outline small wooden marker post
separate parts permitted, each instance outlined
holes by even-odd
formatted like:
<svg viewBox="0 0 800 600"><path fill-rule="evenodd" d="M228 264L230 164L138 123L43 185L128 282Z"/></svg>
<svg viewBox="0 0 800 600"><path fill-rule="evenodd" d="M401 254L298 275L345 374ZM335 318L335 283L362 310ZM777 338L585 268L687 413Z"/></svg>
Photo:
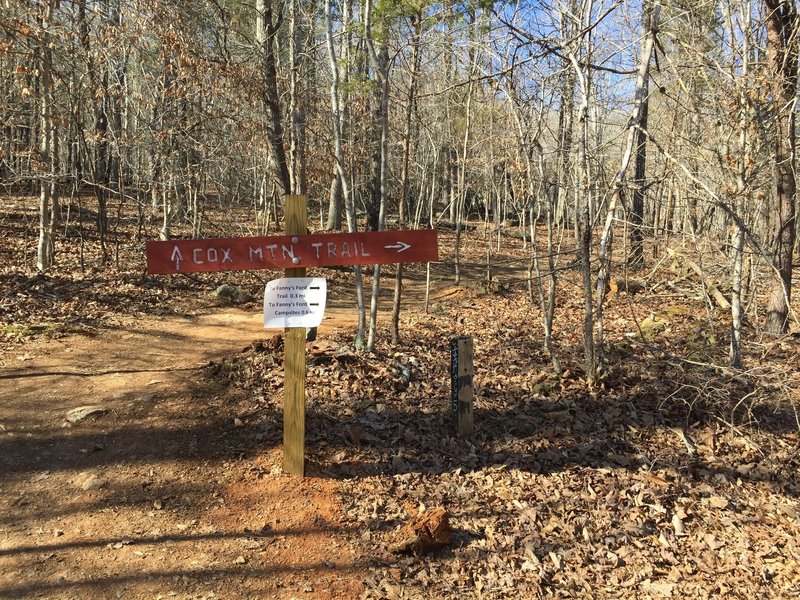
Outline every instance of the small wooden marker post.
<svg viewBox="0 0 800 600"><path fill-rule="evenodd" d="M473 341L471 337L459 337L451 339L451 385L452 389L451 410L455 432L462 437L470 435L474 430L473 415L473 377L474 373L473 358Z"/></svg>
<svg viewBox="0 0 800 600"><path fill-rule="evenodd" d="M304 476L305 406L305 370L306 364L305 347L306 329L302 327L286 328L284 359L284 428L283 436L284 444L283 470L288 474ZM287 195L285 199L285 233L290 236L307 234L307 200L305 196ZM284 269L284 277L305 277L307 270L303 267Z"/></svg>

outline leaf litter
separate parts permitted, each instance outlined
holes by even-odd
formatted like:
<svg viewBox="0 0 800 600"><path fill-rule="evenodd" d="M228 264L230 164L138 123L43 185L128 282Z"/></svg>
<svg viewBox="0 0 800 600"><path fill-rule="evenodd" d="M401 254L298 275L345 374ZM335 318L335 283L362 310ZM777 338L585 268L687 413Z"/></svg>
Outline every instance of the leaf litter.
<svg viewBox="0 0 800 600"><path fill-rule="evenodd" d="M800 595L798 536L798 427L794 411L800 379L793 365L799 354L797 336L745 346L747 372L708 367L725 363L723 341L730 325L724 314L701 318L703 303L689 294L677 299L651 293L619 294L606 306L609 370L599 386L589 387L580 370L580 294L572 278L560 277L561 298L556 314L556 344L569 370L554 378L541 346L538 310L529 303L522 283L512 279L502 285L450 288L435 296L427 314L413 306L401 313L402 346L380 342L374 354L354 354L349 333L334 333L309 346L307 377L307 454L310 474L338 482L351 552L369 561L363 598L640 597L791 597ZM140 248L122 246L124 267L46 277L28 275L9 262L2 269L3 350L15 349L28 337L94 334L116 324L118 314L147 314L179 317L203 304L190 299L225 282L218 276L160 279L143 277ZM236 397L234 422L243 445L258 456L263 445L280 441L282 341L279 336L251 346L234 358L204 366L208 379L224 377L247 393ZM466 334L475 337L475 434L463 440L453 435L449 415L449 339ZM446 510L453 541L427 553L396 554L391 549L413 518L439 508ZM486 274L480 242L473 238L464 244L464 280L478 281ZM643 318L652 313L665 325L639 341L631 317ZM263 276L239 273L229 280L257 295ZM492 258L525 264L527 252L507 239L506 255ZM328 270L324 274L344 286L351 285L349 273ZM445 263L453 246L452 233L440 239ZM445 264L433 265L440 286L450 275ZM151 504L157 511L170 506L165 497ZM66 264L75 257L62 252L57 259ZM406 272L419 278L420 266Z"/></svg>
<svg viewBox="0 0 800 600"><path fill-rule="evenodd" d="M493 296L468 288L429 314L409 311L402 316L403 345L380 344L372 355L350 352L348 335L341 333L308 348L307 391L307 454L313 473L340 480L347 520L358 530L353 546L373 563L363 598L548 597L786 597L800 594L798 532L798 434L790 414L794 396L769 397L763 379L713 372L673 360L656 345L635 346L624 339L612 346L613 363L599 389L590 387L580 372L580 340L561 339L573 371L554 378L537 340L535 312L520 292ZM449 412L449 338L469 334L475 338L475 433L463 440L453 435ZM263 343L264 351L249 350L227 365L231 383L245 387L270 414L280 414L282 375L280 341L276 337ZM413 519L436 506L447 512L453 540L438 550L404 556L394 553ZM735 404L746 395L757 399L737 413Z"/></svg>

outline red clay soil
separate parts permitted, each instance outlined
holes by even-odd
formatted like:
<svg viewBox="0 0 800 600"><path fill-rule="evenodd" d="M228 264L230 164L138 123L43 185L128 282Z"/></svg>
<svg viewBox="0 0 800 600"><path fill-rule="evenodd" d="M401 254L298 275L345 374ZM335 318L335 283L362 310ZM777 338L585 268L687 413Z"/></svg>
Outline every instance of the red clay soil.
<svg viewBox="0 0 800 600"><path fill-rule="evenodd" d="M58 340L38 340L13 350L3 358L0 380L0 598L355 598L362 592L362 560L346 544L349 532L338 496L339 482L312 476L302 479L282 475L279 432L253 432L248 422L248 396L200 375L210 362L266 337L257 311L218 310L212 314L125 319L119 327L96 337L74 335ZM86 405L100 407L103 412L73 423L65 419L69 410Z"/></svg>

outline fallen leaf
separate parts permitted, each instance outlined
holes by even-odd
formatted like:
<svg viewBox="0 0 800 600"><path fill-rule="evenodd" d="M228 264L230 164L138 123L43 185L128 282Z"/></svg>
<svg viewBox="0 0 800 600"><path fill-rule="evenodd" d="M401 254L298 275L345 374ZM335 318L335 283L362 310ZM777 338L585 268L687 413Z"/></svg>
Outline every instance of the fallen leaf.
<svg viewBox="0 0 800 600"><path fill-rule="evenodd" d="M724 497L720 496L713 496L708 499L709 505L714 508L719 509L724 509L728 507L729 503L728 499Z"/></svg>

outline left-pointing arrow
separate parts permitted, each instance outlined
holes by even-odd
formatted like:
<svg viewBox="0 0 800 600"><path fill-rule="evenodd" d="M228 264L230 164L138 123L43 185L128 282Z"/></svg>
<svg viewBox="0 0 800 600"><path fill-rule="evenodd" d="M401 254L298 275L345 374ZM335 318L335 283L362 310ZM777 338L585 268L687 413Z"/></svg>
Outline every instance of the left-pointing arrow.
<svg viewBox="0 0 800 600"><path fill-rule="evenodd" d="M175 262L175 270L178 271L180 270L180 263L183 258L179 248L177 245L175 245L171 256L171 260Z"/></svg>
<svg viewBox="0 0 800 600"><path fill-rule="evenodd" d="M406 243L401 241L397 241L397 243L393 245L387 245L383 248L392 249L397 249L397 253L401 253L410 248L411 248L411 244Z"/></svg>

